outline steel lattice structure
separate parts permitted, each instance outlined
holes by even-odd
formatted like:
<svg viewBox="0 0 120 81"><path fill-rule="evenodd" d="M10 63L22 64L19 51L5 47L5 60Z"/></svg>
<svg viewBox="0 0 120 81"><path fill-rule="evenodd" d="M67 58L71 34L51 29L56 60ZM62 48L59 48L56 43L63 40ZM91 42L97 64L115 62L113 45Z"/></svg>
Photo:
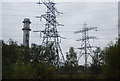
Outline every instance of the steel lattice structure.
<svg viewBox="0 0 120 81"><path fill-rule="evenodd" d="M94 58L93 57L94 53L93 55L94 51L91 49L95 47L95 48L98 46L91 46L90 43L89 39L96 39L96 37L90 36L88 35L88 31L93 30L97 31L97 27L87 27L87 24L85 23L84 22L82 30L73 32L76 33L82 33L82 38L75 41L81 41L81 47L77 49L81 50L80 51L80 55L81 54L78 59L79 60L83 55L84 57L85 63L84 64L86 68L88 64L88 56L92 57L93 60Z"/></svg>
<svg viewBox="0 0 120 81"><path fill-rule="evenodd" d="M42 18L46 21L45 28L43 31L33 31L36 32L41 32L43 34L42 38L43 36L42 45L43 46L45 47L51 44L53 44L54 49L56 50L55 53L57 56L57 62L56 62L59 66L61 62L61 59L63 63L65 59L64 60L64 55L63 54L60 46L60 42L61 38L65 39L65 38L60 36L57 29L57 26L63 26L63 25L58 23L56 19L56 15L62 14L60 11L59 13L55 7L55 3L51 1L50 0L46 2L47 1L43 1L41 0L42 2L42 3L39 1L38 5L39 4L44 4L46 6L47 10L47 12L46 13L41 15L42 16L36 16L36 18L38 18L42 19Z"/></svg>

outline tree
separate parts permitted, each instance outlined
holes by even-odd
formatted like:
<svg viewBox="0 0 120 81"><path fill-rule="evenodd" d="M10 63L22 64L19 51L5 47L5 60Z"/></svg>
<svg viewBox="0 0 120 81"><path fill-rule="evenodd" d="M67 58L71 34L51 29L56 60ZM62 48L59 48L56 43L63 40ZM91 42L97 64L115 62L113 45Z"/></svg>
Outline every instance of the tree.
<svg viewBox="0 0 120 81"><path fill-rule="evenodd" d="M3 44L2 49L2 78L5 79L27 79L34 78L35 76L35 72L33 68L31 68L32 66L30 62L30 58L26 57L28 56L25 51L26 47L22 46L24 45L19 46L16 42L11 39L10 39L8 44L4 43L4 41L1 43Z"/></svg>
<svg viewBox="0 0 120 81"><path fill-rule="evenodd" d="M40 52L42 49L43 48L39 45L33 44L32 43L30 51L31 61L33 63L39 63L40 62L39 58ZM42 58L42 57L41 56L41 58Z"/></svg>
<svg viewBox="0 0 120 81"><path fill-rule="evenodd" d="M49 44L49 45L46 46L48 47L43 47L43 51L42 49L41 52L42 50L41 57L43 57L45 62L49 63L50 65L54 65L54 66L58 65L58 59L57 55L58 57L57 53L58 55L57 51L56 53L57 49L56 50L53 44Z"/></svg>
<svg viewBox="0 0 120 81"><path fill-rule="evenodd" d="M119 79L120 75L120 53L119 55L120 51L120 38L117 43L113 45L113 44L109 46L106 48L105 47L104 53L103 51L105 61L103 67L103 76L108 79Z"/></svg>
<svg viewBox="0 0 120 81"><path fill-rule="evenodd" d="M3 53L2 58L3 64L2 62L4 68L4 65L9 65L13 63L17 63L16 62L18 58L17 52L18 54L17 50L17 46L19 46L15 43L17 42L15 42L10 39L9 42L9 44L5 44L3 40L2 45L3 43L2 50L2 55Z"/></svg>
<svg viewBox="0 0 120 81"><path fill-rule="evenodd" d="M77 53L75 52L73 47L70 47L69 52L68 54L67 52L66 58L65 67L68 72L71 73L77 72L78 61L77 60Z"/></svg>
<svg viewBox="0 0 120 81"><path fill-rule="evenodd" d="M49 63L42 62L40 63L36 63L32 66L35 68L36 72L36 79L54 79L56 74L56 67L54 66L49 64Z"/></svg>
<svg viewBox="0 0 120 81"><path fill-rule="evenodd" d="M42 79L47 78L45 79L50 78L48 79L54 78L54 76L57 70L56 68L56 64L54 63L56 63L56 59L55 50L52 44L49 45L45 47L40 45L32 44L30 50L30 56L33 58L31 60L33 61L31 61L34 68L35 66L36 71L36 75L37 77L35 78Z"/></svg>
<svg viewBox="0 0 120 81"><path fill-rule="evenodd" d="M100 74L102 70L102 66L101 68L102 64L102 60L101 57L102 59L101 54L101 49L99 47L94 51L93 62L91 63L91 67L90 68L93 74Z"/></svg>
<svg viewBox="0 0 120 81"><path fill-rule="evenodd" d="M56 51L54 47L53 48L53 44L50 44L47 46L46 47L37 45L36 44L32 44L31 48L31 52L30 50L31 54L30 52L32 59L32 61L36 63L45 62L45 63L49 63L51 65L56 65L57 61L57 56L55 52Z"/></svg>
<svg viewBox="0 0 120 81"><path fill-rule="evenodd" d="M22 64L18 63L20 64L12 64L8 66L7 73L5 73L3 79L36 79L37 75L36 77L36 73L37 73L35 68L33 68L32 64L28 63L30 64L24 63L26 64ZM3 71L3 73L4 73L4 72Z"/></svg>

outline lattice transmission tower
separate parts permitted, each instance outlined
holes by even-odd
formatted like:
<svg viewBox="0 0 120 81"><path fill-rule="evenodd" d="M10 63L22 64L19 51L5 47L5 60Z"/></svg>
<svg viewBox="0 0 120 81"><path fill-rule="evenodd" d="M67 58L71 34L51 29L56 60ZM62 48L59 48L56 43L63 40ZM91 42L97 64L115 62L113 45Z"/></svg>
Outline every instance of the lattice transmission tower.
<svg viewBox="0 0 120 81"><path fill-rule="evenodd" d="M61 12L57 11L57 9L55 7L56 2L55 4L54 2L49 0L45 1L41 0L41 3L40 0L38 4L42 4L46 6L47 10L47 12L46 13L41 15L42 16L36 16L36 18L40 18L41 21L42 17L46 22L45 27L45 29L41 31L35 31L33 32L38 32L42 33L42 38L43 38L42 42L42 46L46 47L47 46L51 44L52 44L54 49L56 50L54 51L57 57L55 58L57 58L57 62L56 62L59 66L60 63L65 61L64 56L62 52L62 50L60 46L60 44L61 38L65 39L65 38L60 36L58 32L57 26L65 26L63 25L58 23L57 18L56 20L56 15L63 14Z"/></svg>
<svg viewBox="0 0 120 81"><path fill-rule="evenodd" d="M92 39L96 39L97 38L93 36L89 36L88 33L90 30L94 30L97 31L97 27L87 27L87 25L88 24L84 23L82 29L83 30L76 31L73 33L82 33L82 38L75 41L81 41L81 47L77 49L81 50L80 51L80 54L78 58L79 61L82 56L83 56L85 61L84 66L87 67L88 63L88 56L92 57L92 59L94 59L93 56L94 56L94 52L92 48L96 47L95 48L98 46L92 46L90 45L90 41L88 40Z"/></svg>

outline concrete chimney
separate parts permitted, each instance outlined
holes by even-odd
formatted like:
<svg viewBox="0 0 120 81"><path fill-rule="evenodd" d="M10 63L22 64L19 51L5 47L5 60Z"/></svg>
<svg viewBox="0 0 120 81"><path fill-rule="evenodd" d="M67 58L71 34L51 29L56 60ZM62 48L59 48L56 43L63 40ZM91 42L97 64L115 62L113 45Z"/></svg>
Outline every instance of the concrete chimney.
<svg viewBox="0 0 120 81"><path fill-rule="evenodd" d="M23 29L23 45L27 47L29 47L29 36L30 30L31 32L30 25L31 23L29 18L25 18L23 22L24 24L22 31Z"/></svg>

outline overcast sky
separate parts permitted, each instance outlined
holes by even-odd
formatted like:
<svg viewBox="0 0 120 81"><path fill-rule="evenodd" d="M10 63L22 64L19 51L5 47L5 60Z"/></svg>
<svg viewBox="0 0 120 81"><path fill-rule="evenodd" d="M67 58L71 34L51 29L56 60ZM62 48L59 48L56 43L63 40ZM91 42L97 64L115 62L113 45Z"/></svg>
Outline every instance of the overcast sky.
<svg viewBox="0 0 120 81"><path fill-rule="evenodd" d="M118 2L120 0L54 0L52 1L59 2ZM37 2L39 0L0 0L3 2Z"/></svg>
<svg viewBox="0 0 120 81"><path fill-rule="evenodd" d="M65 2L60 2L56 4L56 7L59 11L65 13L57 17L59 23L60 23L66 26L62 27L58 27L59 33L62 36L66 38L67 39L62 39L61 46L63 50L64 53L68 51L68 50L71 46L76 48L79 47L80 47L81 42L77 42L76 40L80 38L81 38L81 34L74 34L73 35L74 31L79 30L82 28L84 22L85 22L89 25L86 26L93 27L98 27L98 31L91 31L90 30L89 35L95 36L99 39L95 40L91 40L91 45L96 45L102 48L104 47L111 41L115 42L116 41L116 37L118 37L118 3L116 2L68 2L67 1ZM2 17L2 21L0 21L2 30L0 31L4 35L0 36L3 40L7 41L8 40L11 38L19 42L17 43L21 44L23 39L22 38L23 33L21 29L23 28L23 24L22 22L26 17L30 18L31 22L31 28L32 30L30 34L30 44L32 43L41 44L42 40L42 38L40 38L39 33L35 33L32 31L36 30L40 30L44 29L44 19L43 21L39 21L39 19L36 19L35 16L37 16L41 14L46 12L46 10L45 6L41 5L40 6L35 3L38 1L36 0L36 2L11 2L13 3L7 2L3 2L2 5L2 10L0 14L0 17ZM10 1L8 0L3 0L6 1ZM56 2L59 0L55 1ZM88 1L90 0L85 0ZM1 5L0 7L1 9Z"/></svg>

